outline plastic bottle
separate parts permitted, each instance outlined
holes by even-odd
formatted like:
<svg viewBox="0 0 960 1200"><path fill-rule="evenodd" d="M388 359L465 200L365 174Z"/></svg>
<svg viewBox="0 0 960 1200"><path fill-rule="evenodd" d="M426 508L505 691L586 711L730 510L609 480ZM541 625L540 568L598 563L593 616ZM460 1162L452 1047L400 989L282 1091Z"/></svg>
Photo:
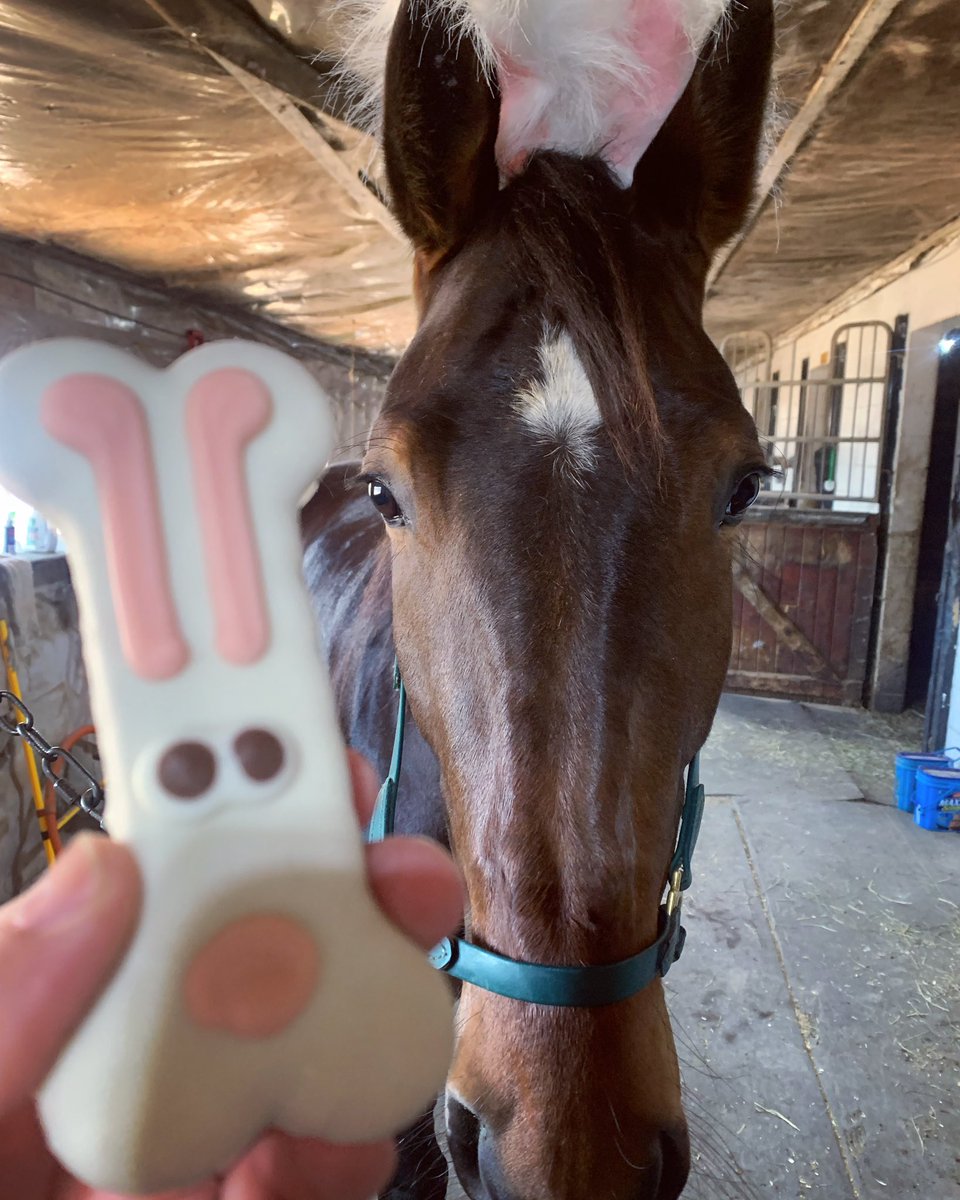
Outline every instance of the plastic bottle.
<svg viewBox="0 0 960 1200"><path fill-rule="evenodd" d="M15 513L10 511L5 528L4 545L4 553L11 555L16 554L16 542Z"/></svg>

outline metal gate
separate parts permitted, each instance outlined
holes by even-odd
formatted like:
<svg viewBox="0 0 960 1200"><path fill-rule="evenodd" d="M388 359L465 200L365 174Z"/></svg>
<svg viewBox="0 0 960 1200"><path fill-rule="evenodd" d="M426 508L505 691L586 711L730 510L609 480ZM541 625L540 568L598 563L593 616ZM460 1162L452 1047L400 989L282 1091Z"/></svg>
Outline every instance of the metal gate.
<svg viewBox="0 0 960 1200"><path fill-rule="evenodd" d="M796 346L774 350L767 335L756 330L726 338L720 347L737 379L745 405L753 416L775 474L765 482L761 497L744 522L734 570L734 641L727 686L732 690L842 704L861 704L866 674L876 575L881 486L881 465L891 362L892 330L881 322L843 325L834 333L829 354L814 367L806 357L797 362Z"/></svg>

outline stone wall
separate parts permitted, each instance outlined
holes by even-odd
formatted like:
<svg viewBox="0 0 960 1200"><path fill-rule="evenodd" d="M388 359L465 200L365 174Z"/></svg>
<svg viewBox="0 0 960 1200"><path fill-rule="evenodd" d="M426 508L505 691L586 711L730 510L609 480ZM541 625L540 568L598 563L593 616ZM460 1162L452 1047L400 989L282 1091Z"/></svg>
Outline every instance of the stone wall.
<svg viewBox="0 0 960 1200"><path fill-rule="evenodd" d="M277 347L303 362L332 398L339 417L338 458L353 457L362 447L363 437L381 402L394 359L315 340L213 296L166 287L162 281L137 276L55 249L0 237L0 354L43 338L67 336L93 337L125 348L157 366L166 365L188 349L188 333L197 332L207 340L245 338Z"/></svg>
<svg viewBox="0 0 960 1200"><path fill-rule="evenodd" d="M10 623L10 647L24 697L34 715L38 731L53 744L90 721L89 701L77 622L76 602L63 556L26 559L0 558L0 617ZM45 863L23 743L0 732L0 904L30 883Z"/></svg>

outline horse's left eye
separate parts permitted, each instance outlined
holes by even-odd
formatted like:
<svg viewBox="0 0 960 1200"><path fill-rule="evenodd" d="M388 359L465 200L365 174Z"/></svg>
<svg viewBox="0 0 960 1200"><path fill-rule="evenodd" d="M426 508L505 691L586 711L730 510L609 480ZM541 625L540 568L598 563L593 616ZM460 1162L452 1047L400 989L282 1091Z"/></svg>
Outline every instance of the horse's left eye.
<svg viewBox="0 0 960 1200"><path fill-rule="evenodd" d="M377 480L369 480L368 485L368 494L371 500L386 523L393 525L403 524L403 514L394 496L384 484Z"/></svg>
<svg viewBox="0 0 960 1200"><path fill-rule="evenodd" d="M761 486L761 478L760 473L755 471L748 474L739 481L726 507L723 524L731 524L736 523L756 500L759 494Z"/></svg>

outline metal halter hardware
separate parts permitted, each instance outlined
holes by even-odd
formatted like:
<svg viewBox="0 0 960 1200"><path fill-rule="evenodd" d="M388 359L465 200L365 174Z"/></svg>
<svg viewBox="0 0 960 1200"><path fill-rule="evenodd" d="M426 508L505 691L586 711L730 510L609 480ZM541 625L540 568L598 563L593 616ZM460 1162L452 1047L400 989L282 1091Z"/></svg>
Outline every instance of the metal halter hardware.
<svg viewBox="0 0 960 1200"><path fill-rule="evenodd" d="M664 977L683 951L686 933L680 922L682 894L692 883L691 863L704 811L704 788L699 782L699 754L689 763L677 842L668 873L668 893L659 910L657 939L640 953L614 963L577 966L554 966L511 959L456 937L442 940L428 956L433 966L458 979L491 992L520 1001L562 1007L599 1007L628 999L648 986L656 977ZM382 785L367 833L368 842L379 842L393 833L406 722L407 696L398 668L394 668L394 685L399 694L396 730L389 774Z"/></svg>
<svg viewBox="0 0 960 1200"><path fill-rule="evenodd" d="M64 797L70 806L75 806L104 828L103 808L105 799L103 787L94 776L75 756L71 751L46 740L36 727L34 716L22 698L9 691L0 690L0 731L12 737L18 737L28 744L37 756L42 773L49 780L56 795ZM67 776L71 771L75 779L84 781L81 791L72 785ZM59 760L66 764L62 775L54 769ZM12 712L10 718L4 715L4 705Z"/></svg>

